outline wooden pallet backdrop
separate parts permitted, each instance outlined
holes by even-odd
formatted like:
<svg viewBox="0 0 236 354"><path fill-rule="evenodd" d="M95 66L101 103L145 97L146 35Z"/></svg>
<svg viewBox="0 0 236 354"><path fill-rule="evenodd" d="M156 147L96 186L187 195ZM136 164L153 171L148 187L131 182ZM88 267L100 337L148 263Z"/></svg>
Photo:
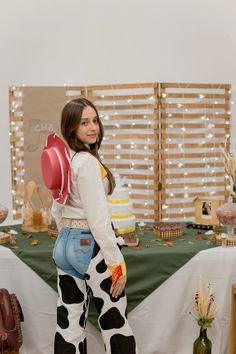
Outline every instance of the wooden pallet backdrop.
<svg viewBox="0 0 236 354"><path fill-rule="evenodd" d="M230 133L230 85L202 84L182 84L160 83L161 106L160 113L161 137L160 178L162 182L162 201L161 218L165 220L172 219L180 220L193 218L194 214L193 201L195 196L203 197L207 199L217 199L224 200L227 194L226 189L228 182L221 156L219 146L224 143L225 139Z"/></svg>
<svg viewBox="0 0 236 354"><path fill-rule="evenodd" d="M196 195L224 199L226 195L226 185L230 183L226 178L223 164L220 156L219 145L224 142L225 136L230 134L230 85L142 83L142 84L105 85L64 87L65 93L65 102L77 97L84 96L92 100L98 109L105 129L105 137L100 152L104 161L114 172L126 177L126 181L130 188L130 196L132 200L136 217L140 219L173 220L194 219L193 200ZM12 179L13 215L14 219L20 219L23 200L20 186L25 183L24 140L23 125L24 87L10 87L9 92L10 102L10 131L12 166Z"/></svg>

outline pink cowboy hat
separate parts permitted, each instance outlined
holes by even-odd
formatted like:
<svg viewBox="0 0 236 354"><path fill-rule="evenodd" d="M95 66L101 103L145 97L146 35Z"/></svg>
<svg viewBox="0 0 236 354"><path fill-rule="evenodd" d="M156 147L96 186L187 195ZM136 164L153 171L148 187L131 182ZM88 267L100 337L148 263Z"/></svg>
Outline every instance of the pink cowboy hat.
<svg viewBox="0 0 236 354"><path fill-rule="evenodd" d="M54 132L53 132L47 137L47 141L42 152L41 157L41 168L43 180L45 185L50 191L54 200L61 204L65 204L70 193L71 174L70 167L70 155L69 150L67 146L63 140Z"/></svg>

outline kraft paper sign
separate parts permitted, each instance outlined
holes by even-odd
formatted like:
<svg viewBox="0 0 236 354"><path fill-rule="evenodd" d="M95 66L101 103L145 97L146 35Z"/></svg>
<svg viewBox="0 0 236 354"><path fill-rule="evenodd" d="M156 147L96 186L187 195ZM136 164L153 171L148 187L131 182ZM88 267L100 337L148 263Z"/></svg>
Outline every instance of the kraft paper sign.
<svg viewBox="0 0 236 354"><path fill-rule="evenodd" d="M46 142L46 138L51 131L54 131L60 134L60 118L62 109L66 103L66 93L64 87L25 87L23 101L23 116L24 154L25 176L25 182L32 180L40 184L42 184L40 159L42 150Z"/></svg>

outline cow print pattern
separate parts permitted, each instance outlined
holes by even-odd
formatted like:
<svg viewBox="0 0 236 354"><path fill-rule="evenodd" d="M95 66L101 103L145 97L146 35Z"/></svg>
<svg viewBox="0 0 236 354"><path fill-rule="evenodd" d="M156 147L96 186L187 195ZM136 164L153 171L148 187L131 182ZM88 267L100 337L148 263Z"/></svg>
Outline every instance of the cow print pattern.
<svg viewBox="0 0 236 354"><path fill-rule="evenodd" d="M59 295L58 302L58 319L57 332L55 338L55 350L54 354L87 354L87 344L84 331L86 324L88 312L89 292L93 299L98 312L98 320L107 354L137 354L138 352L133 334L127 320L127 300L124 292L116 299L112 297L110 293L111 281L110 273L105 263L101 252L97 244L96 246L84 280L75 277L67 274L58 268L58 291Z"/></svg>

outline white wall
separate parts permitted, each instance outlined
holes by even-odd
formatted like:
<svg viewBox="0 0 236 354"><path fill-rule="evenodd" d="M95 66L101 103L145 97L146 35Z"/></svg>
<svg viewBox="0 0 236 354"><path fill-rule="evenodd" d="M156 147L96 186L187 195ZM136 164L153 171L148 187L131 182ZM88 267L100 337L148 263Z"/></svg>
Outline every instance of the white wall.
<svg viewBox="0 0 236 354"><path fill-rule="evenodd" d="M232 83L236 89L236 4L235 0L66 0L1 0L0 23L0 160L0 203L11 208L10 160L8 128L8 85L34 85L93 84L145 82L162 81L187 82ZM9 216L7 222L11 221Z"/></svg>

